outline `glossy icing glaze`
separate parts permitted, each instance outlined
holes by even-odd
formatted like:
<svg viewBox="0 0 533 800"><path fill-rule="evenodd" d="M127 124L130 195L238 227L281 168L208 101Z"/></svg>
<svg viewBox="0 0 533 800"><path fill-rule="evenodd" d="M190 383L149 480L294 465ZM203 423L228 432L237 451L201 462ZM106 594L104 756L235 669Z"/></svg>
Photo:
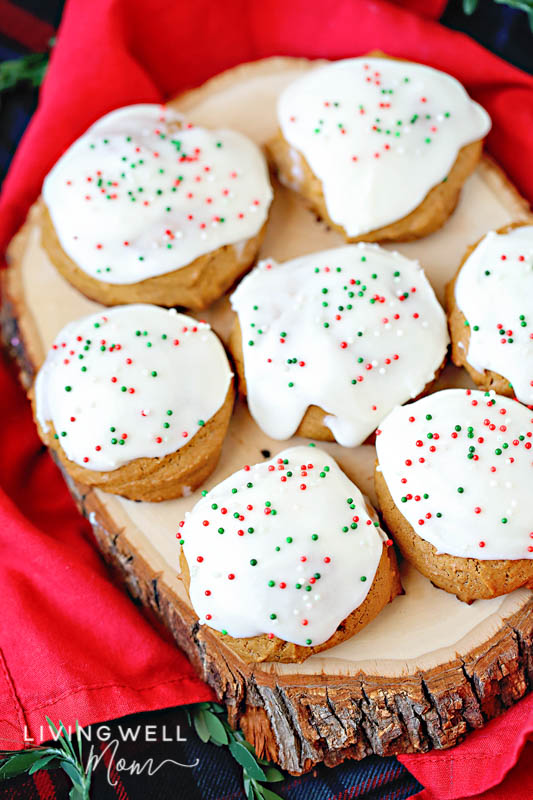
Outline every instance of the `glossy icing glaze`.
<svg viewBox="0 0 533 800"><path fill-rule="evenodd" d="M513 229L506 234L488 233L478 245L462 266L455 285L455 299L469 326L470 335L467 357L468 362L478 371L491 370L505 377L509 380L518 399L528 405L533 405L533 226L522 226Z"/></svg>
<svg viewBox="0 0 533 800"><path fill-rule="evenodd" d="M137 105L119 109L101 118L65 152L45 179L43 196L62 247L79 268L94 278L113 284L131 284L187 266L200 256L227 245L240 243L256 235L266 220L272 196L265 159L254 142L236 131L203 129L187 124L181 115L163 105Z"/></svg>
<svg viewBox="0 0 533 800"><path fill-rule="evenodd" d="M129 305L115 307L69 323L59 334L36 378L35 386L36 416L43 430L47 431L51 422L67 458L79 465L93 470L110 471L140 457L161 457L184 447L223 405L233 376L223 346L207 324L176 312L149 305Z"/></svg>
<svg viewBox="0 0 533 800"><path fill-rule="evenodd" d="M460 389L451 389L434 393L406 407L394 409L381 425L376 441L379 466L395 504L418 535L433 545L439 553L484 560L533 558L533 520L530 498L533 481L533 413L517 402L494 393Z"/></svg>
<svg viewBox="0 0 533 800"><path fill-rule="evenodd" d="M327 453L313 446L300 446L285 450L267 462L244 467L208 492L186 516L181 528L183 547L191 576L189 596L201 623L239 638L267 634L301 645L318 645L331 637L341 621L362 603L367 595L377 570L386 537L379 528L375 514L356 487Z"/></svg>
<svg viewBox="0 0 533 800"><path fill-rule="evenodd" d="M350 446L361 444L394 406L417 396L434 377L446 355L448 336L445 316L419 263L373 245L363 243L312 254L280 264L270 260L261 262L240 284L230 300L238 315L243 337L243 352L248 404L252 416L266 433L276 439L287 439L295 433L308 407L314 404L327 412L324 422L341 445Z"/></svg>
<svg viewBox="0 0 533 800"><path fill-rule="evenodd" d="M331 219L345 230L348 236L355 237L383 227L402 218L419 206L432 188L446 179L462 147L485 136L490 128L490 118L483 108L471 100L460 83L447 74L422 65L395 59L361 57L338 61L308 72L285 89L278 101L278 119L284 139L305 158L311 169L321 182L328 213ZM301 179L296 158L294 180Z"/></svg>

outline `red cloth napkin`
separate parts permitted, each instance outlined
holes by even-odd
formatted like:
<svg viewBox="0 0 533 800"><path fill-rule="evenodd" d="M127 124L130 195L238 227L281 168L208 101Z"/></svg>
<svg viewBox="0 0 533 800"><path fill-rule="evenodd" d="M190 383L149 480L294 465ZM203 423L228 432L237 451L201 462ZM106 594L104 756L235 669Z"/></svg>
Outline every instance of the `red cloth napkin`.
<svg viewBox="0 0 533 800"><path fill-rule="evenodd" d="M24 746L24 738L33 737L37 742L51 737L44 717L74 725L76 718L83 725L143 711L213 698L210 689L196 677L187 659L163 633L156 631L119 586L115 586L93 543L89 525L77 511L60 474L38 440L24 393L4 356L0 360L0 477L0 599L0 749L17 749Z"/></svg>
<svg viewBox="0 0 533 800"><path fill-rule="evenodd" d="M425 14L425 20L401 6L378 0L332 0L323 4L300 0L229 0L218 4L208 0L69 0L39 106L17 154L0 199L0 253L15 232L40 189L42 179L62 151L100 115L120 105L138 102L159 102L239 62L279 54L333 58L361 54L373 48L433 65L454 74L491 113L494 123L488 147L523 192L533 198L533 79L484 50L464 35L447 30L430 20L442 11L444 0L410 0L406 4ZM88 526L77 513L57 471L39 445L25 400L6 364L0 363L0 444L4 458L0 465L0 543L1 639L0 688L0 746L20 747L25 724L37 739L45 714L70 724L76 717L83 725L137 711L206 699L210 691L193 676L189 664L160 631L156 632L111 581L92 544ZM532 702L528 698L453 751L401 758L428 789L419 796L425 800L467 797L496 785L515 762L532 727ZM507 780L505 798L528 797L529 773L519 766ZM496 788L487 798L504 797Z"/></svg>
<svg viewBox="0 0 533 800"><path fill-rule="evenodd" d="M399 759L426 789L414 796L411 800L461 800L466 797L475 800L523 800L533 797L533 776L531 772L533 753L533 744L530 740L533 730L533 702L530 696L523 699L502 716L490 721L486 726L469 734L464 743L452 749L421 754L399 756Z"/></svg>

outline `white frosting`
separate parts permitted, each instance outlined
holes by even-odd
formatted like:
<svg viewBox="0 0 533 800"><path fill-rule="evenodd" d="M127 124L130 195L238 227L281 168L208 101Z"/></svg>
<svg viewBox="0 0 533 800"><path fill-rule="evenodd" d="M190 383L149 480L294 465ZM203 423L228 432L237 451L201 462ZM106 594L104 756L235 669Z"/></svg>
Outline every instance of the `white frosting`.
<svg viewBox="0 0 533 800"><path fill-rule="evenodd" d="M201 499L186 517L182 528L183 546L191 577L189 595L200 622L236 637L250 637L266 633L300 645L318 645L330 638L340 623L363 602L372 584L382 553L385 536L368 513L363 496L327 453L317 448L300 446L285 450L267 462L244 468L222 482Z"/></svg>
<svg viewBox="0 0 533 800"><path fill-rule="evenodd" d="M469 363L478 371L491 370L505 376L511 383L517 398L527 405L533 405L533 226L524 226L513 229L507 234L488 233L461 267L455 286L455 297L457 305L469 323L470 335L467 358Z"/></svg>
<svg viewBox="0 0 533 800"><path fill-rule="evenodd" d="M231 298L233 308L238 313L243 339L244 366L249 410L259 426L272 438L285 439L293 435L310 405L317 405L329 414L324 421L340 444L353 447L363 442L393 407L417 396L434 377L446 354L448 335L445 316L419 263L373 245L361 243L308 255L282 264L264 260L242 281Z"/></svg>
<svg viewBox="0 0 533 800"><path fill-rule="evenodd" d="M490 118L481 106L471 101L460 83L447 74L419 64L389 59L363 57L339 61L309 72L288 86L280 96L278 104L279 122L284 138L304 156L315 175L321 180L329 217L353 237L378 229L406 216L420 204L431 189L446 178L463 146L485 136L490 128Z"/></svg>
<svg viewBox="0 0 533 800"><path fill-rule="evenodd" d="M441 553L484 560L533 558L533 522L530 499L533 482L533 413L517 402L495 394L461 389L451 389L432 394L403 408L396 408L383 422L376 443L379 466L396 506L418 535L430 543Z"/></svg>
<svg viewBox="0 0 533 800"><path fill-rule="evenodd" d="M232 378L228 361L221 343L207 324L176 312L149 305L116 306L69 323L59 334L36 378L35 389L37 419L45 432L51 421L67 458L81 466L100 471L109 471L140 457L162 457L184 446L224 403Z"/></svg>
<svg viewBox="0 0 533 800"><path fill-rule="evenodd" d="M228 130L207 130L184 123L182 116L169 108L156 105L138 105L119 109L101 118L65 152L44 181L43 195L63 249L83 271L95 278L114 284L134 283L184 267L200 256L223 246L240 242L256 235L266 220L272 194L264 157L255 144L240 133ZM181 130L176 129L177 122L184 124Z"/></svg>

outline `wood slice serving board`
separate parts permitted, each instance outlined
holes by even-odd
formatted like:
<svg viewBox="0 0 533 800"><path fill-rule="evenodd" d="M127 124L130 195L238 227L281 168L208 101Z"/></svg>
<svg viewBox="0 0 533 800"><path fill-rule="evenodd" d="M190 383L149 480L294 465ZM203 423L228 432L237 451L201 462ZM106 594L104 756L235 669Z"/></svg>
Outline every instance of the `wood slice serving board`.
<svg viewBox="0 0 533 800"><path fill-rule="evenodd" d="M88 517L105 558L117 568L132 595L158 615L199 672L228 707L231 723L241 726L257 751L298 775L321 760L332 766L348 757L358 759L372 753L384 755L449 747L523 696L533 683L533 599L526 589L494 600L478 601L469 606L437 588L404 562L401 569L405 591L356 637L300 664L245 665L198 623L178 575L177 524L198 499L200 494L158 504L132 502L95 490L88 491L66 479L80 507ZM4 277L3 335L19 361L23 380L27 386L59 329L71 320L99 309L58 276L40 245L38 219L42 207L37 203L10 249L10 267ZM238 67L175 100L173 104L197 124L237 128L262 145L275 132L275 101L280 89L312 65L304 60L274 58ZM440 231L420 241L396 246L404 255L419 258L442 301L444 284L455 270L466 247L490 229L530 217L528 207L495 165L485 158L465 186L457 210ZM340 237L318 221L291 193L278 186L262 254L280 260L342 244ZM261 433L242 403L238 402L218 467L205 486L210 488L246 463L254 463L296 442L276 442ZM376 451L369 445L349 449L325 443L324 447L374 501L372 472ZM203 315L226 340L232 317L226 297ZM440 380L441 387L469 384L465 373L448 365Z"/></svg>

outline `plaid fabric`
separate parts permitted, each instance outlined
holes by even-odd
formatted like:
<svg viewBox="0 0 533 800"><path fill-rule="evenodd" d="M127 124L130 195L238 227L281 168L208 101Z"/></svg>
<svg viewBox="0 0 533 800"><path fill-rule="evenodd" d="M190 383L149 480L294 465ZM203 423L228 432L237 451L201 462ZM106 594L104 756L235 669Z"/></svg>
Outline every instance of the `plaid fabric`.
<svg viewBox="0 0 533 800"><path fill-rule="evenodd" d="M95 754L103 756L93 776L91 796L95 800L205 800L245 800L242 784L242 771L226 748L202 743L188 725L185 709L177 708L154 713L131 716L105 725L91 727ZM297 778L287 776L285 781L269 785L272 790L288 800L404 800L423 788L395 758L370 757L361 762L347 762L332 769L321 765L308 774ZM50 772L40 772L31 777L21 776L0 785L0 800L66 800L71 784L61 769ZM118 725L134 730L140 725L138 741L123 742ZM145 769L140 775L131 775L125 768L117 771L123 758L129 767L134 760ZM157 742L144 742L146 725L155 726ZM99 743L97 736L98 728L105 735L109 731L109 740ZM196 766L189 768L169 763L165 759ZM175 742L177 725L183 742ZM88 756L91 744L85 743L84 758ZM148 775L149 759L153 759L152 776ZM119 741L116 752L112 753L115 740Z"/></svg>
<svg viewBox="0 0 533 800"><path fill-rule="evenodd" d="M47 50L49 41L54 35L60 20L65 0L18 0L14 2L7 0L0 0L0 62L13 59L30 52L43 52ZM0 186L5 176L10 162L19 141L37 105L38 91L30 86L20 86L13 90L8 90L0 95Z"/></svg>
<svg viewBox="0 0 533 800"><path fill-rule="evenodd" d="M526 15L521 11L498 4L492 0L479 0L477 9L472 16L465 16L463 9L463 0L449 0L440 22L450 28L464 32L509 62L529 73L533 73L533 38Z"/></svg>

